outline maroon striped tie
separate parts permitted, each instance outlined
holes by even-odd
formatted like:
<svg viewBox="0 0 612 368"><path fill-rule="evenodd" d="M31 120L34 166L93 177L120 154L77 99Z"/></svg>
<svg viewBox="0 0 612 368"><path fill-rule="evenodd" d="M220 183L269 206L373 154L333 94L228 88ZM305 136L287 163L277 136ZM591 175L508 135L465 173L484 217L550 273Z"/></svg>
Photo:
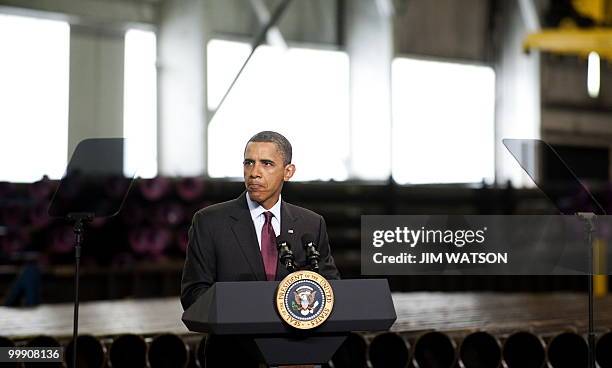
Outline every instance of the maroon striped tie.
<svg viewBox="0 0 612 368"><path fill-rule="evenodd" d="M268 211L264 212L265 222L262 228L261 237L261 252L267 279L269 281L275 280L278 258L275 241L276 237L271 221L273 214Z"/></svg>

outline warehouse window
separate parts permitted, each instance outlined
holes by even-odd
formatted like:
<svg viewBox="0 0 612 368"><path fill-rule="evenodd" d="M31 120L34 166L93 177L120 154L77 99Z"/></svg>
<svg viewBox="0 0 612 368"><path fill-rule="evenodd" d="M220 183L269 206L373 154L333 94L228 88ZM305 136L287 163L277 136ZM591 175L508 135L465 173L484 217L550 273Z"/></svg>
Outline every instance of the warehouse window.
<svg viewBox="0 0 612 368"><path fill-rule="evenodd" d="M52 178L61 178L67 164L68 124L69 52L69 26L66 22L0 14L0 96L0 155L2 163L0 167L0 181L25 182L35 181L46 175Z"/></svg>
<svg viewBox="0 0 612 368"><path fill-rule="evenodd" d="M209 110L216 110L223 96L226 92L242 66L251 52L251 46L246 43L214 39L208 42L207 51L208 51L207 64L207 101Z"/></svg>
<svg viewBox="0 0 612 368"><path fill-rule="evenodd" d="M144 178L150 178L157 175L157 85L156 62L156 38L154 32L138 30L127 30L125 37L124 88L124 136L126 140L124 163L126 176L134 174Z"/></svg>
<svg viewBox="0 0 612 368"><path fill-rule="evenodd" d="M222 105L215 113L208 130L208 172L211 177L241 177L244 143L255 133L262 130L275 130L286 136L294 147L293 163L298 167L294 180L345 180L348 176L349 136L349 60L346 52L304 48L290 48L286 50L265 45L258 47L238 80ZM207 46L208 75L208 108L215 108L251 50L247 43L212 40Z"/></svg>
<svg viewBox="0 0 612 368"><path fill-rule="evenodd" d="M396 58L392 65L392 101L393 105L392 152L392 173L394 180L401 184L446 183L459 183L492 182L494 178L494 127L495 73L490 67L402 58Z"/></svg>

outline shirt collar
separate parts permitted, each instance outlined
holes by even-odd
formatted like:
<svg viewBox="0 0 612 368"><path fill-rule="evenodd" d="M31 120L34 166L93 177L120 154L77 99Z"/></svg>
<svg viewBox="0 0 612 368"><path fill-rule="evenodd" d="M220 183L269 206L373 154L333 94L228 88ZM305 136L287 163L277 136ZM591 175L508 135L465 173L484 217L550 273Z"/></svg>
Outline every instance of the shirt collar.
<svg viewBox="0 0 612 368"><path fill-rule="evenodd" d="M280 194L278 201L268 210L267 210L262 206L258 203L252 200L251 199L248 192L246 192L246 199L252 218L256 218L266 211L269 211L273 214L275 218L280 221L281 203L282 198Z"/></svg>

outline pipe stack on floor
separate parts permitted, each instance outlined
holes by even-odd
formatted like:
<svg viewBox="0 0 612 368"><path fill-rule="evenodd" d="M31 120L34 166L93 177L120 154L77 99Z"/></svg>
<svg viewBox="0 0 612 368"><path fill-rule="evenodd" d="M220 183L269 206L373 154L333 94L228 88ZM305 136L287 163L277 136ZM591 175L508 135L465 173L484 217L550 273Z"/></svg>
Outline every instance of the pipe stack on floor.
<svg viewBox="0 0 612 368"><path fill-rule="evenodd" d="M438 293L394 293L393 298L398 318L390 332L379 333L351 334L329 364L335 367L393 367L534 368L579 368L586 363L586 302L584 294L574 293L522 294L496 293ZM81 303L80 315L79 367L197 367L204 359L204 335L190 333L181 321L182 310L178 297L153 299L132 299ZM71 349L72 316L73 304L44 305L34 308L0 308L0 346L64 346L68 357ZM601 368L612 367L612 296L607 296L596 300L596 359Z"/></svg>
<svg viewBox="0 0 612 368"><path fill-rule="evenodd" d="M328 365L337 368L395 368L413 367L418 368L504 368L576 368L587 367L587 343L584 335L571 331L561 331L539 335L526 331L497 335L484 331L466 333L454 332L429 331L420 334L388 332L368 335L352 333ZM192 367L203 366L205 337L191 334L180 336L169 333L146 337L132 334L125 334L111 337L79 336L77 363L78 368L100 368L104 367L123 368L137 368ZM27 340L14 341L0 336L0 346L35 346L39 347L60 346L65 347L65 358L72 355L72 341L62 341L53 337L41 335ZM597 362L601 368L612 367L612 332L607 332L599 335L596 347ZM16 364L12 367L39 367L41 363L30 363L24 365ZM63 367L61 363L45 365L49 367ZM71 368L70 358L65 366Z"/></svg>

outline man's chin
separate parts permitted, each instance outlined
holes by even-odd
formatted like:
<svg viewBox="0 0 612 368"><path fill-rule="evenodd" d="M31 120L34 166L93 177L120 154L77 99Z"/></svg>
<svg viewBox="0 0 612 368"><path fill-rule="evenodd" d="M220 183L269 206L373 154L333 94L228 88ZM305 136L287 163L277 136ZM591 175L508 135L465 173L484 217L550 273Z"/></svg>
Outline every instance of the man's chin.
<svg viewBox="0 0 612 368"><path fill-rule="evenodd" d="M249 195L250 199L254 201L259 203L265 199L264 193L257 191L248 190Z"/></svg>

